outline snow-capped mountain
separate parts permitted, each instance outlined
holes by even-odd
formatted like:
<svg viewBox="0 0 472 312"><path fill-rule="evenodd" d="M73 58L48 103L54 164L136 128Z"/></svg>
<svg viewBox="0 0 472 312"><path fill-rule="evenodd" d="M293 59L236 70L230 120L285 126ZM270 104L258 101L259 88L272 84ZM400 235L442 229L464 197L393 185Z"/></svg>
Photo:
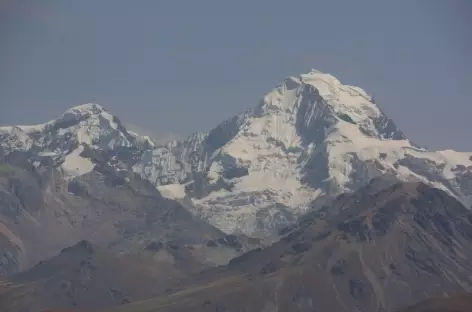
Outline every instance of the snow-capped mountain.
<svg viewBox="0 0 472 312"><path fill-rule="evenodd" d="M106 152L124 148L131 149L141 149L152 148L153 144L149 138L139 136L125 129L119 120L98 104L89 103L77 106L68 110L56 119L43 124L30 126L18 126L0 127L0 146L4 152L9 153L16 151L27 151L32 162L36 166L40 166L43 159L51 158L60 163L65 172L73 176L82 175L92 170L94 166L90 160L81 156L84 150L84 146Z"/></svg>
<svg viewBox="0 0 472 312"><path fill-rule="evenodd" d="M85 161L79 145L106 151L109 156L150 181L166 196L192 202L196 212L227 233L241 232L254 236L267 236L276 232L311 207L319 207L327 200L341 193L353 191L369 182L372 178L383 175L390 175L405 181L421 181L446 191L470 205L472 198L472 153L460 153L451 150L432 152L412 144L405 136L361 88L344 85L332 75L313 70L300 76L286 78L283 83L265 95L259 105L223 122L207 133L197 133L182 141L174 141L157 147L149 138L139 136L126 130L118 119L96 104L88 104L71 109L58 119L39 126L4 127L0 129L0 141L4 151L27 150L33 155L61 154L72 159L69 165L62 163L70 171L80 167L79 174L93 169L92 160Z"/></svg>
<svg viewBox="0 0 472 312"><path fill-rule="evenodd" d="M118 119L98 104L89 103L77 106L68 110L58 118L43 124L31 126L22 126L0 127L0 135L2 135L2 141L9 140L15 144L2 144L2 146L8 150L32 150L44 152L46 150L52 153L64 153L72 146L79 144L86 144L92 148L105 150L112 149L116 147L129 147L141 145L148 141L145 137L141 138L135 134L126 130Z"/></svg>

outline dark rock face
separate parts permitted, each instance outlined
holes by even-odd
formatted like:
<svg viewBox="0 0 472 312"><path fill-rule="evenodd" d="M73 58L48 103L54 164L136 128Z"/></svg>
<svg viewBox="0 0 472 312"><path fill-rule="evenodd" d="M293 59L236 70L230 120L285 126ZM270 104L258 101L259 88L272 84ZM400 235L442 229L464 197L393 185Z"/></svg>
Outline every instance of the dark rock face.
<svg viewBox="0 0 472 312"><path fill-rule="evenodd" d="M356 300L361 300L365 299L365 297L364 282L361 280L349 280L349 292L353 298L358 299Z"/></svg>
<svg viewBox="0 0 472 312"><path fill-rule="evenodd" d="M417 158L411 155L406 155L406 157L397 162L399 164L407 167L411 170L416 173L420 173L424 176L431 181L436 181L438 174L438 172L442 171L444 167L430 161L431 160Z"/></svg>
<svg viewBox="0 0 472 312"><path fill-rule="evenodd" d="M231 179L241 177L248 175L248 169L244 167L232 166L233 167L229 167L223 174L224 178L229 179Z"/></svg>
<svg viewBox="0 0 472 312"><path fill-rule="evenodd" d="M347 265L346 260L342 259L341 259L337 261L337 262L331 269L331 273L334 275L341 275L346 274Z"/></svg>
<svg viewBox="0 0 472 312"><path fill-rule="evenodd" d="M238 115L225 121L212 130L208 135L205 141L205 145L206 145L209 151L213 151L221 147L233 138L237 134L242 123L244 122L245 116L243 113L242 115Z"/></svg>
<svg viewBox="0 0 472 312"><path fill-rule="evenodd" d="M335 123L336 120L329 106L319 93L319 91L312 85L305 84L301 92L302 99L299 105L296 118L296 130L299 136L303 139L305 144L313 143L317 145L323 142L326 137L326 130ZM318 118L307 118L307 116L321 116ZM305 120L309 120L308 124Z"/></svg>
<svg viewBox="0 0 472 312"><path fill-rule="evenodd" d="M21 254L22 252L21 247L12 242L10 238L3 234L0 229L0 277L13 274L19 272L22 267L22 263Z"/></svg>
<svg viewBox="0 0 472 312"><path fill-rule="evenodd" d="M0 207L0 214L9 219L10 220L17 220L23 210L29 213L34 213L43 207L42 192L40 179L34 171L31 172L7 163L0 163L0 196L3 201Z"/></svg>
<svg viewBox="0 0 472 312"><path fill-rule="evenodd" d="M297 253L302 253L307 251L311 249L312 245L310 242L303 242L299 243L292 245L292 249Z"/></svg>
<svg viewBox="0 0 472 312"><path fill-rule="evenodd" d="M342 114L337 117L345 121L355 125L356 124L349 115L345 114Z"/></svg>
<svg viewBox="0 0 472 312"><path fill-rule="evenodd" d="M377 130L381 135L384 139L402 140L406 139L406 137L402 131L398 129L398 128L393 121L393 120L386 115L382 112L378 118L374 120L374 123Z"/></svg>
<svg viewBox="0 0 472 312"><path fill-rule="evenodd" d="M219 239L218 240L219 243L223 245L232 247L237 249L242 248L242 245L238 239L238 237L230 234L231 235L226 235L226 236Z"/></svg>
<svg viewBox="0 0 472 312"><path fill-rule="evenodd" d="M207 177L205 173L196 172L191 174L193 182L190 184L185 186L185 190L187 195L196 197L197 198L202 198L214 191L217 191L222 189L226 190L231 191L233 185L227 180L220 177L216 183L210 184Z"/></svg>
<svg viewBox="0 0 472 312"><path fill-rule="evenodd" d="M88 254L92 254L95 253L94 248L91 242L86 240L81 240L75 245L71 247L66 248L61 251L61 253L76 252Z"/></svg>
<svg viewBox="0 0 472 312"><path fill-rule="evenodd" d="M162 242L154 242L150 243L150 244L146 246L146 250L157 251L159 251L163 249L164 245L163 246Z"/></svg>

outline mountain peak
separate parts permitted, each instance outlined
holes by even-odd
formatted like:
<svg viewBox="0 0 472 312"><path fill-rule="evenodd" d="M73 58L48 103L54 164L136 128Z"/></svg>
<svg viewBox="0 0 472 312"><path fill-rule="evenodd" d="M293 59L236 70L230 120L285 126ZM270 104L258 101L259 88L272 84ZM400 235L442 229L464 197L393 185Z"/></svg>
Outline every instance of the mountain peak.
<svg viewBox="0 0 472 312"><path fill-rule="evenodd" d="M68 124L74 120L78 122L91 118L100 118L107 120L107 121L111 127L116 128L119 122L117 118L108 112L105 108L98 104L94 103L87 103L81 105L75 106L65 111L60 117L56 119L51 122L56 124L64 121Z"/></svg>
<svg viewBox="0 0 472 312"><path fill-rule="evenodd" d="M66 113L72 112L76 113L85 114L99 114L106 111L106 109L100 105L95 103L86 103L84 104L78 105L71 108L66 111Z"/></svg>
<svg viewBox="0 0 472 312"><path fill-rule="evenodd" d="M391 119L386 116L374 102L371 96L360 87L346 85L330 74L324 73L315 69L297 76L288 76L282 83L265 95L261 103L255 110L257 119L266 116L270 119L276 116L279 121L282 117L289 123L296 123L298 127L307 128L324 123L324 130L334 127L345 134L352 133L353 127L357 128L361 135L381 139L405 140L406 138L400 130L396 127ZM307 134L308 130L303 132Z"/></svg>
<svg viewBox="0 0 472 312"><path fill-rule="evenodd" d="M341 85L341 82L334 76L328 73L326 73L316 69L311 69L311 70L307 72L300 75L300 77L303 81L307 81L315 79L321 80L328 81L335 84Z"/></svg>
<svg viewBox="0 0 472 312"><path fill-rule="evenodd" d="M97 112L106 111L106 110L102 105L95 103L89 102L91 103L86 103L77 105L70 108L69 111L79 111L83 112L90 111Z"/></svg>
<svg viewBox="0 0 472 312"><path fill-rule="evenodd" d="M358 117L378 117L381 113L371 96L360 87L346 85L332 75L312 68L309 72L296 76L290 76L284 79L283 83L279 85L271 91L264 97L264 101L267 106L279 107L287 111L292 111L304 103L311 102L320 102L316 100L322 100L329 106L331 111L346 113L350 111L361 115ZM305 102L300 98L305 97Z"/></svg>
<svg viewBox="0 0 472 312"><path fill-rule="evenodd" d="M46 152L52 152L58 155L70 152L72 148L78 144L84 144L94 148L105 150L109 150L118 147L129 147L135 144L144 144L144 139L129 133L118 118L108 112L105 108L98 104L94 103L86 103L71 108L67 110L60 116L43 124L31 125L23 125L0 128L0 139L7 150L28 150L32 148L37 151Z"/></svg>

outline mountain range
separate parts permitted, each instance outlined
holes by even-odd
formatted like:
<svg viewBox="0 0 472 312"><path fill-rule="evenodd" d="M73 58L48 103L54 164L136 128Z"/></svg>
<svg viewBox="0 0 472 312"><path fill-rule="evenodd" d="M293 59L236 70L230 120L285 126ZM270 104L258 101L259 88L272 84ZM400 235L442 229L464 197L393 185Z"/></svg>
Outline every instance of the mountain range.
<svg viewBox="0 0 472 312"><path fill-rule="evenodd" d="M366 92L359 88L345 85L331 75L314 70L297 77L288 77L278 86L265 95L257 106L221 123L207 133L196 133L182 141L172 141L164 145L157 145L148 136L140 136L126 129L118 118L97 104L87 104L74 107L55 120L40 125L4 127L0 128L0 145L6 154L15 151L26 152L34 165L39 166L48 159L54 160L69 177L81 176L93 170L95 163L83 153L84 146L104 153L104 159L117 170L131 170L158 188L165 197L191 202L195 213L228 234L243 233L250 236L264 238L272 236L310 208L318 207L341 193L354 191L374 177L389 174L403 181L420 181L444 190L470 207L472 188L469 182L472 176L472 153L461 153L450 150L434 152L421 148L409 141Z"/></svg>
<svg viewBox="0 0 472 312"><path fill-rule="evenodd" d="M72 107L57 118L40 125L0 126L0 275L5 279L0 286L0 308L13 310L57 308L101 308L152 297L156 299L123 306L124 311L237 311L308 311L329 309L351 311L391 311L400 307L398 300L411 304L431 297L470 291L471 218L468 211L472 203L472 154L453 151L430 151L410 141L364 89L343 84L332 75L312 70L305 74L286 78L281 84L263 96L257 105L219 124L209 132L195 133L185 139L161 143L127 129L124 122L100 105L92 103ZM130 270L130 276L113 276L113 272ZM167 286L141 288L161 280ZM103 299L106 292L119 295ZM143 270L127 269L140 266Z"/></svg>

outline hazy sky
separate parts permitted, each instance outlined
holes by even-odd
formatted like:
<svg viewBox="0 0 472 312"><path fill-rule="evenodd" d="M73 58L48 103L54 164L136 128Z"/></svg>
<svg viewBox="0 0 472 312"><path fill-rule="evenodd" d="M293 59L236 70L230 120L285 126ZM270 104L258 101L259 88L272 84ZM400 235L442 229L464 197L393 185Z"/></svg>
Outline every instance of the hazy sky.
<svg viewBox="0 0 472 312"><path fill-rule="evenodd" d="M39 123L53 118L72 106L88 102L96 102L105 106L122 120L158 134L172 132L184 136L195 131L208 130L224 119L255 105L263 95L289 75L297 75L314 68L331 73L343 82L360 86L373 95L384 110L413 141L434 148L451 148L472 152L472 99L472 0L378 1L373 0L319 1L240 0L236 1L207 0L191 1L71 0L43 1L0 0L0 124L18 124Z"/></svg>

